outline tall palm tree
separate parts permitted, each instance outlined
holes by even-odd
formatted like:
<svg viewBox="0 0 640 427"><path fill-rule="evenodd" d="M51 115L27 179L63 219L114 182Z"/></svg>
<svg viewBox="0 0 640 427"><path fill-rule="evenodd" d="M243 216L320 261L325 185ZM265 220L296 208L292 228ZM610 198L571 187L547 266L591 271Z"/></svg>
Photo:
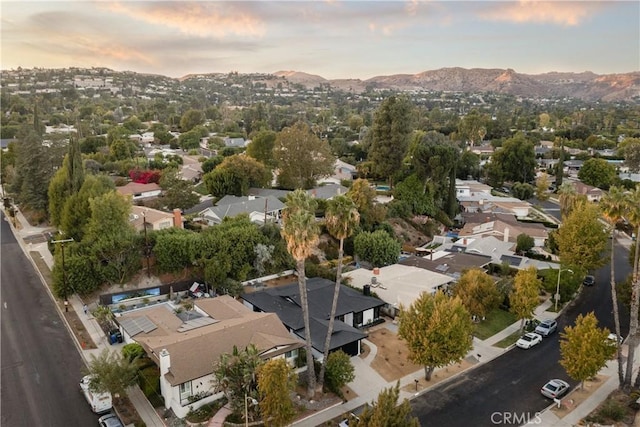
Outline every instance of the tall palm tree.
<svg viewBox="0 0 640 427"><path fill-rule="evenodd" d="M636 185L635 190L627 195L627 219L631 225L635 228L635 247L631 287L632 291L630 306L630 328L628 346L629 344L629 352L627 370L627 374L633 370L633 363L635 354L635 350L638 344L638 320L640 305L640 267L639 263L640 253L640 185ZM635 381L635 387L640 387L640 372Z"/></svg>
<svg viewBox="0 0 640 427"><path fill-rule="evenodd" d="M312 346L305 272L305 261L311 254L319 239L320 228L315 218L315 212L317 205L316 200L303 190L298 189L288 195L285 203L286 207L283 212L281 233L287 244L287 249L296 262L300 299L305 329L307 373L307 393L309 400L315 396L316 383Z"/></svg>
<svg viewBox="0 0 640 427"><path fill-rule="evenodd" d="M580 197L580 196L576 191L574 186L569 182L564 182L558 189L559 201L560 209L562 217L567 216L575 206Z"/></svg>
<svg viewBox="0 0 640 427"><path fill-rule="evenodd" d="M359 224L360 216L355 204L351 198L345 195L338 195L328 202L327 208L325 214L325 222L327 229L331 235L339 240L338 264L337 268L335 285L327 333L324 346L323 361L320 372L319 379L319 388L323 387L324 375L330 346L340 289L343 264L344 244L344 240L348 237L353 234L355 227Z"/></svg>
<svg viewBox="0 0 640 427"><path fill-rule="evenodd" d="M616 224L621 219L624 214L626 204L624 192L622 188L616 186L612 186L600 202L604 217L609 223L611 227L610 277L611 292L612 296L615 330L616 336L621 336L620 327L619 311L615 276L614 257ZM624 386L626 378L623 375L623 364L621 347L618 343L617 348L618 369L619 383L621 387ZM629 385L631 381L630 372L629 374Z"/></svg>

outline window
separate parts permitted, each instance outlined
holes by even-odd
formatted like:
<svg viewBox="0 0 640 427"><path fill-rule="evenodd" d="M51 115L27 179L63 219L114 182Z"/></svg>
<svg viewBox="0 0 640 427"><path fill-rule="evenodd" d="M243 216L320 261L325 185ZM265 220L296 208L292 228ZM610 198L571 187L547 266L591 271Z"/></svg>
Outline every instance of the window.
<svg viewBox="0 0 640 427"><path fill-rule="evenodd" d="M363 312L356 312L358 313L354 313L354 326L358 327L361 326L362 326L363 320Z"/></svg>
<svg viewBox="0 0 640 427"><path fill-rule="evenodd" d="M192 395L191 381L180 384L179 387L180 395L180 399L181 401L188 400Z"/></svg>

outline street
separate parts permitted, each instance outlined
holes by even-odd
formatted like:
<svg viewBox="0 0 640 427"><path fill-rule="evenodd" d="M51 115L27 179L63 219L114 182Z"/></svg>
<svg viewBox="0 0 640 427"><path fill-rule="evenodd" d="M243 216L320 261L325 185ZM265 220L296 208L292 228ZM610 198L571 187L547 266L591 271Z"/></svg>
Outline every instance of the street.
<svg viewBox="0 0 640 427"><path fill-rule="evenodd" d="M545 338L542 343L529 350L515 348L488 363L466 372L448 383L441 385L411 401L413 412L424 426L434 425L451 427L472 425L476 426L509 425L505 414L516 414L520 417L514 425L519 425L531 420L535 422L535 414L551 404L551 400L544 398L540 393L540 389L549 379L558 378L568 381L572 387L576 385L576 381L570 380L559 363L559 333L565 327L573 324L578 315L594 311L599 321L599 325L614 330L610 286L610 268L608 264L595 272L596 286L584 288L581 294L569 308L558 319L559 332ZM628 250L617 244L615 262L616 278L618 282L624 280L631 271L628 261ZM620 310L623 337L628 333L628 311L621 305Z"/></svg>
<svg viewBox="0 0 640 427"><path fill-rule="evenodd" d="M79 382L84 364L60 315L30 261L26 258L2 213L1 228L1 275L0 294L2 301L1 312L1 351L2 365L0 407L2 427L36 426L41 427L77 426L81 427L97 425L97 416L93 414L79 389Z"/></svg>

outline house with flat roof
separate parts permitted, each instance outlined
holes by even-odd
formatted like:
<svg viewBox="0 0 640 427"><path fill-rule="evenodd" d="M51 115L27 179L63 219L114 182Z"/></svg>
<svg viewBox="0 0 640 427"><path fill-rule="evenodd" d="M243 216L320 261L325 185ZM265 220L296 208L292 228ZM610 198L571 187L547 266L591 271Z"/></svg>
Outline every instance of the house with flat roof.
<svg viewBox="0 0 640 427"><path fill-rule="evenodd" d="M381 315L380 308L386 303L380 299L343 285L341 286L329 351L332 352L340 350L351 356L358 356L361 351L361 341L368 335L361 329L381 322ZM244 293L241 297L245 305L255 311L263 311L277 314L280 319L290 332L301 339L305 340L308 332L305 328L303 320L298 283L293 284L270 287L263 290L249 293ZM306 284L309 308L310 330L314 359L323 360L325 344L335 285L333 281L317 277L307 279Z"/></svg>
<svg viewBox="0 0 640 427"><path fill-rule="evenodd" d="M389 316L394 317L398 314L400 306L409 307L424 292L433 294L437 291L446 289L448 285L454 282L454 278L447 275L408 265L394 264L370 270L362 268L344 273L342 277L349 280L351 286L376 295L386 303L384 309Z"/></svg>
<svg viewBox="0 0 640 427"><path fill-rule="evenodd" d="M117 314L115 320L126 344L136 342L142 346L147 354L160 368L160 389L166 408L172 410L179 418L184 418L191 408L196 409L224 396L215 387L213 374L214 364L219 361L221 355L232 353L234 348L243 349L253 345L258 349L263 359L283 358L293 366L299 350L305 345L301 340L289 333L276 314L251 311L240 302L229 296L195 299L192 310L187 310L170 302L160 303L152 306Z"/></svg>

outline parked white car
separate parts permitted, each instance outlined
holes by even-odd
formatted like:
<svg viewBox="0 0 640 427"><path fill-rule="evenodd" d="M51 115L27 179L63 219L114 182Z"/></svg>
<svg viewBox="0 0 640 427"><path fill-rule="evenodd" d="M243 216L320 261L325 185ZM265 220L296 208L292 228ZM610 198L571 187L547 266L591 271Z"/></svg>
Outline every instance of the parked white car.
<svg viewBox="0 0 640 427"><path fill-rule="evenodd" d="M516 346L523 349L528 349L542 342L542 336L536 333L531 332L527 333L517 340Z"/></svg>

